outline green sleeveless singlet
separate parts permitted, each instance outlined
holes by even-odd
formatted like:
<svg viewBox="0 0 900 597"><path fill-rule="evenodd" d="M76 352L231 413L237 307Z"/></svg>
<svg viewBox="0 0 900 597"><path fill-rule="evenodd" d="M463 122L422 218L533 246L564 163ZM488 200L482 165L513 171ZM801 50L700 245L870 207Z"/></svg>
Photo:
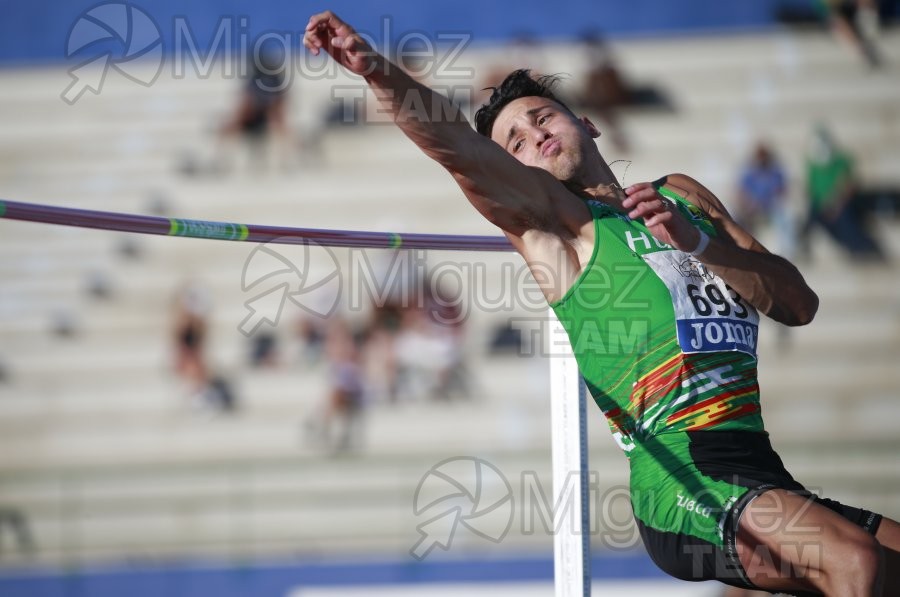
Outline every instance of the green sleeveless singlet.
<svg viewBox="0 0 900 597"><path fill-rule="evenodd" d="M593 255L575 284L562 298L551 305L569 337L580 370L595 401L605 415L615 438L630 460L632 503L638 519L659 530L687 533L721 545L721 526L729 508L747 489L703 476L691 460L688 431L714 430L764 432L759 403L756 350L759 317L755 309L694 257L654 239L641 220L633 220L600 202L588 200L596 231ZM664 188L658 190L696 226L713 237L717 233L708 218L695 206Z"/></svg>

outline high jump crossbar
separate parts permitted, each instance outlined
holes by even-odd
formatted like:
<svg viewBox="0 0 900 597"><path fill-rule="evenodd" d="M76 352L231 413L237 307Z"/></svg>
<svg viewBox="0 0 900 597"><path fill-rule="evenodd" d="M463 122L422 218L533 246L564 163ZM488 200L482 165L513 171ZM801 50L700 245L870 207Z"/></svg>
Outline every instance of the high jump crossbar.
<svg viewBox="0 0 900 597"><path fill-rule="evenodd" d="M558 340L565 336L561 326L550 309L550 333L548 338L551 373L551 429L554 512L554 578L557 597L588 597L590 593L590 551L586 414L586 392L569 345ZM332 230L268 226L151 216L91 210L0 200L0 218L49 224L146 234L259 243L300 244L314 243L322 246L385 249L416 249L507 252L514 250L508 240L501 237Z"/></svg>

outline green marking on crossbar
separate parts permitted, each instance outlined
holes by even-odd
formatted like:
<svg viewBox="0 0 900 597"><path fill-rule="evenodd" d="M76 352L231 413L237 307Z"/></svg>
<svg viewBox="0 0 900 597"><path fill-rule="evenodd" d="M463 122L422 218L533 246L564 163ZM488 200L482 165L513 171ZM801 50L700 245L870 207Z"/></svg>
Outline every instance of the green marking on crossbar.
<svg viewBox="0 0 900 597"><path fill-rule="evenodd" d="M222 223L197 220L170 219L169 236L182 236L200 238L243 241L249 237L249 228L243 224Z"/></svg>

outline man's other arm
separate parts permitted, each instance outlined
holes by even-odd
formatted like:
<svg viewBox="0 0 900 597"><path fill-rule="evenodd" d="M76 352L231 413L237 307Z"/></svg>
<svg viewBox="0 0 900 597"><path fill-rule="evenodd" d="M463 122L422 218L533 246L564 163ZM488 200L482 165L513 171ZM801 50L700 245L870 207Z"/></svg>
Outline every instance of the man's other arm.
<svg viewBox="0 0 900 597"><path fill-rule="evenodd" d="M818 298L814 291L808 286L799 270L785 258L771 253L754 237L735 221L718 198L702 184L690 177L682 174L673 174L665 178L665 185L698 207L709 216L718 233L716 237L710 239L709 245L697 258L712 271L720 276L745 299L766 315L784 324L794 326L807 324L812 320L818 308Z"/></svg>

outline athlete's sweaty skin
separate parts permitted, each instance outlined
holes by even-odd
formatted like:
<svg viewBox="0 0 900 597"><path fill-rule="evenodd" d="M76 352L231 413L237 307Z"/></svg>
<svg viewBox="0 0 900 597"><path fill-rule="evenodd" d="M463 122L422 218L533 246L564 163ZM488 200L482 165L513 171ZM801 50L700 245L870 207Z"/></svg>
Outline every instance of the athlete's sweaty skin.
<svg viewBox="0 0 900 597"><path fill-rule="evenodd" d="M424 153L446 168L475 208L503 231L528 264L549 303L558 302L579 279L595 251L595 219L584 200L596 199L634 220L640 219L655 239L685 253L693 253L702 239L698 228L650 183L638 183L623 190L592 140L601 134L587 118L578 118L554 100L535 96L523 96L508 103L498 114L488 138L475 132L455 105L413 79L372 49L350 26L329 11L310 17L303 44L316 54L323 50L350 72L361 75L399 127ZM761 588L799 588L841 596L879 595L886 579L885 594L900 594L897 566L884 567L883 557L893 558L900 547L900 526L885 518L875 539L840 516L795 494L777 488L763 494L748 506L741 517L737 549L751 580ZM818 298L791 262L770 253L734 221L715 195L694 179L679 173L662 178L662 188L686 199L707 217L715 232L706 248L695 257L760 312L786 325L803 325L812 321L818 306ZM825 529L804 539L822 543L826 557L816 562L796 562L806 574L796 578L770 566L751 561L755 548L765 545L786 561L793 555L780 547L793 538L765 532L757 514L776 501L784 516L795 516L802 507L802 518L807 527Z"/></svg>

